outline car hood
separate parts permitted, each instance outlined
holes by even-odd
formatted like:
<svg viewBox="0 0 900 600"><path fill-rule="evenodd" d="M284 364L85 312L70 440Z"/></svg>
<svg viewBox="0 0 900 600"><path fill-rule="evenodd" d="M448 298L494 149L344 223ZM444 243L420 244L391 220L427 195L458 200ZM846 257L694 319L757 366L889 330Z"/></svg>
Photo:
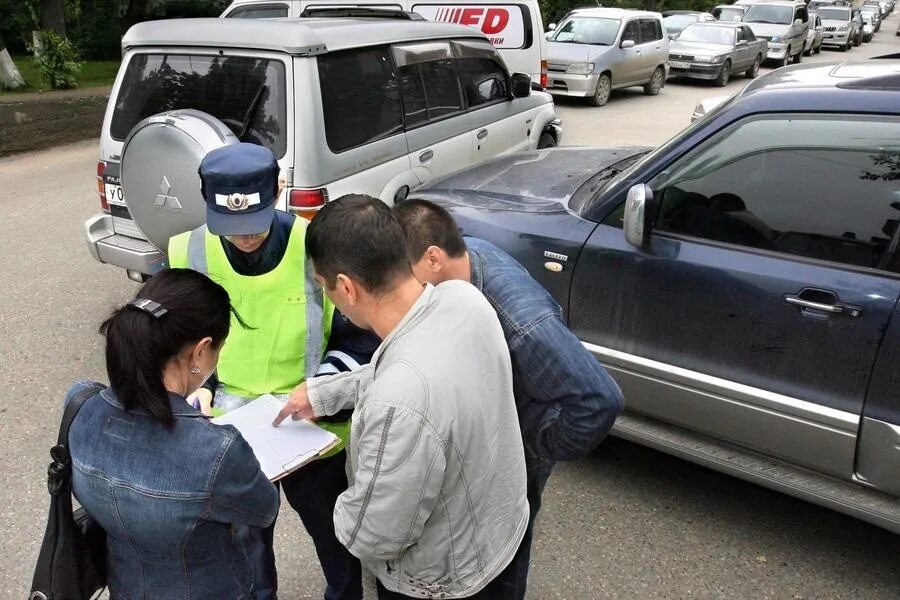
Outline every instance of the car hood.
<svg viewBox="0 0 900 600"><path fill-rule="evenodd" d="M839 19L823 19L822 22L823 26L838 27L842 25L846 25L849 26L850 22L845 20Z"/></svg>
<svg viewBox="0 0 900 600"><path fill-rule="evenodd" d="M704 43L696 42L684 42L675 40L670 43L669 54L691 54L716 55L729 53L732 51L732 47L719 44Z"/></svg>
<svg viewBox="0 0 900 600"><path fill-rule="evenodd" d="M563 64L565 65L577 62L591 62L597 57L607 52L612 47L608 46L600 46L584 44L548 42L547 47L547 52L548 62L552 64Z"/></svg>
<svg viewBox="0 0 900 600"><path fill-rule="evenodd" d="M505 156L478 165L423 186L413 192L412 197L438 200L455 204L476 205L487 209L529 212L555 212L566 211L572 194L593 175L629 157L646 152L647 148L580 148L576 147L539 150Z"/></svg>
<svg viewBox="0 0 900 600"><path fill-rule="evenodd" d="M744 24L748 25L756 36L770 37L783 35L787 34L791 25L781 24L758 23L748 22L744 22Z"/></svg>

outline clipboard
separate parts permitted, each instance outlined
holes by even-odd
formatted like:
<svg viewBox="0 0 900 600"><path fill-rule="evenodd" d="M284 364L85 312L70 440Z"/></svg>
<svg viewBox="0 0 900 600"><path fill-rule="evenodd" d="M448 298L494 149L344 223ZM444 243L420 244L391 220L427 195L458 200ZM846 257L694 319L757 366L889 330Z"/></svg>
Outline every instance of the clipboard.
<svg viewBox="0 0 900 600"><path fill-rule="evenodd" d="M284 404L273 396L268 394L210 421L216 425L233 425L248 443L259 461L262 471L270 481L274 482L295 471L319 456L328 452L340 443L340 437L306 420L298 421L287 419L276 428L271 425L273 420Z"/></svg>

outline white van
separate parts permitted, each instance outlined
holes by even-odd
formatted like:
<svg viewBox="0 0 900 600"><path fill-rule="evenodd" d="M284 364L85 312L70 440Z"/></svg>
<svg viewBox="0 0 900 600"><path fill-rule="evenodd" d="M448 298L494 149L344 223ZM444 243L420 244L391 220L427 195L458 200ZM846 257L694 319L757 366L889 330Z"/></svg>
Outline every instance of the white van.
<svg viewBox="0 0 900 600"><path fill-rule="evenodd" d="M470 0L365 0L361 2L345 2L341 0L234 0L220 16L226 18L276 18L305 16L304 11L310 8L364 7L389 8L418 13L428 20L461 24L478 28L493 44L505 62L510 72L519 72L531 75L532 81L544 88L547 84L547 48L538 0L500 1L484 0L474 2Z"/></svg>
<svg viewBox="0 0 900 600"><path fill-rule="evenodd" d="M124 268L132 279L141 280L167 265L164 251L172 236L203 224L205 212L197 169L209 150L238 141L260 144L270 149L278 160L285 190L275 207L309 218L328 200L349 193L368 193L390 204L404 199L417 186L497 156L559 144L561 130L550 94L532 90L529 74L510 72L487 37L470 27L426 21L413 14L390 11L386 18L232 19L182 19L141 23L131 28L123 39L124 58L110 96L101 136L97 181L101 210L84 225L89 251L96 260Z"/></svg>

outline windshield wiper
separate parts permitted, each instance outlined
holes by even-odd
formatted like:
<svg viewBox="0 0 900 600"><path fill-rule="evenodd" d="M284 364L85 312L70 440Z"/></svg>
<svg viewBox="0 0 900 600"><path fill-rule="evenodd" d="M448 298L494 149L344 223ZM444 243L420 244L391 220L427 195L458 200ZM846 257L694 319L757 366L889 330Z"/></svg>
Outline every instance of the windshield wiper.
<svg viewBox="0 0 900 600"><path fill-rule="evenodd" d="M243 119L241 124L241 128L237 136L239 140L244 141L243 139L249 128L251 122L256 113L260 100L267 87L264 81L259 89L253 98Z"/></svg>

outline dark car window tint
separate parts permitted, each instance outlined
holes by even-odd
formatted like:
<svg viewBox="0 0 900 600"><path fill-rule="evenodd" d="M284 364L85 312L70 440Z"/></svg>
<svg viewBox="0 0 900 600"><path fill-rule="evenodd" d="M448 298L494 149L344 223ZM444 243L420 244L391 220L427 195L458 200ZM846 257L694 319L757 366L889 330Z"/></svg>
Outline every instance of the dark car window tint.
<svg viewBox="0 0 900 600"><path fill-rule="evenodd" d="M635 44L639 44L639 30L638 21L635 20L630 22L626 25L622 35L622 41L630 40L635 42Z"/></svg>
<svg viewBox="0 0 900 600"><path fill-rule="evenodd" d="M888 269L896 251L900 208L900 119L875 117L775 115L748 119L715 136L650 182L660 206L656 228L668 232L861 267Z"/></svg>
<svg viewBox="0 0 900 600"><path fill-rule="evenodd" d="M402 110L397 78L388 47L375 47L327 54L317 58L327 142L332 151L339 152L395 134L402 130Z"/></svg>
<svg viewBox="0 0 900 600"><path fill-rule="evenodd" d="M639 23L641 39L641 43L650 43L658 39L656 36L655 20L645 19L641 19Z"/></svg>
<svg viewBox="0 0 900 600"><path fill-rule="evenodd" d="M227 15L228 18L247 18L251 19L270 18L284 18L288 16L288 7L285 5L273 5L270 6L239 8Z"/></svg>
<svg viewBox="0 0 900 600"><path fill-rule="evenodd" d="M509 97L508 78L505 66L493 46L486 42L462 40L452 44L456 58L456 67L466 100L469 107L475 107L481 105L505 100Z"/></svg>
<svg viewBox="0 0 900 600"><path fill-rule="evenodd" d="M284 66L282 62L248 57L162 54L137 54L129 61L116 102L111 124L111 136L118 141L124 140L133 127L144 118L166 111L190 108L208 113L225 123L241 140L266 146L279 158L286 152L286 110Z"/></svg>
<svg viewBox="0 0 900 600"><path fill-rule="evenodd" d="M411 126L429 120L433 120L462 111L464 107L450 42L440 41L394 46L394 57L399 68L406 125Z"/></svg>

